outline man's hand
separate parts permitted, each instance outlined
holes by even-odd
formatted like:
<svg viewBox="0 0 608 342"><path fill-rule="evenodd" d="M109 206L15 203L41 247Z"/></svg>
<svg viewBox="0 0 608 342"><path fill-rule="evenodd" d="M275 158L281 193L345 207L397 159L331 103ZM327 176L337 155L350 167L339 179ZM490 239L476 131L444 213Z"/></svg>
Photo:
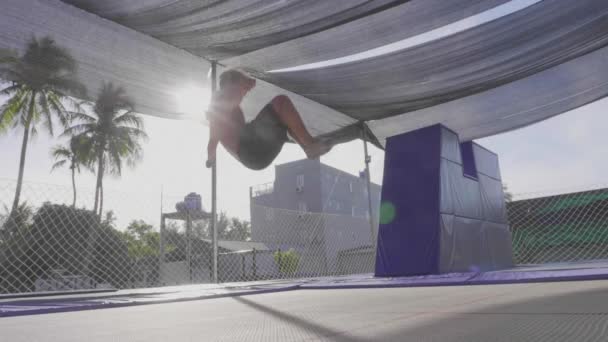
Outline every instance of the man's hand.
<svg viewBox="0 0 608 342"><path fill-rule="evenodd" d="M210 168L214 166L215 164L215 160L207 160L205 165L206 165L207 168Z"/></svg>

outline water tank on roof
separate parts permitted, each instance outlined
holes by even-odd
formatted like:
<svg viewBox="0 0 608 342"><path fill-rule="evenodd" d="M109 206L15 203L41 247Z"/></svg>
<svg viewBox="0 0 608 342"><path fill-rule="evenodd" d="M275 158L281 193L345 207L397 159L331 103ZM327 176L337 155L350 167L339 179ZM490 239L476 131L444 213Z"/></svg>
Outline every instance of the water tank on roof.
<svg viewBox="0 0 608 342"><path fill-rule="evenodd" d="M200 195L195 193L191 193L186 196L184 201L186 205L186 207L190 210L197 211L201 211L202 209L202 200Z"/></svg>
<svg viewBox="0 0 608 342"><path fill-rule="evenodd" d="M185 197L183 202L180 202L176 204L176 209L181 212L182 211L188 211L192 212L197 211L202 211L202 200L200 195L196 193L192 192L194 193L190 193L186 196Z"/></svg>

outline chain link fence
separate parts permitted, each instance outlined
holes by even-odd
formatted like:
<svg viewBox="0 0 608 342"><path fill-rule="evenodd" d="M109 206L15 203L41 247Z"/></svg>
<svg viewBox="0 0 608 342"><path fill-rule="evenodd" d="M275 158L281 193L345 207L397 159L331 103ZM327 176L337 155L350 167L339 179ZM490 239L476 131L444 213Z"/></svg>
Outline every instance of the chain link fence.
<svg viewBox="0 0 608 342"><path fill-rule="evenodd" d="M212 282L213 251L208 212L203 208L177 210L183 197L154 194L123 194L106 190L104 196L104 214L100 217L91 211L94 193L85 189L78 189L77 205L73 205L73 189L69 187L29 183L23 184L20 206L11 210L16 183L0 179L0 294L113 288L120 289L206 283ZM377 222L372 229L366 217L304 212L258 206L251 206L251 222L219 213L218 218L218 282L233 282L371 273L374 269ZM517 264L532 264L599 259L608 258L608 188L589 191L563 194L543 194L517 198L507 205L513 237L514 256Z"/></svg>
<svg viewBox="0 0 608 342"><path fill-rule="evenodd" d="M15 181L0 180L0 294L28 292L61 291L113 288L131 288L151 286L159 283L158 234L151 225L144 224L159 214L160 196L156 202L143 194L137 199L106 191L104 195L105 209L101 217L92 212L94 192L86 189L78 189L75 202L73 188L53 185L28 183L23 184L19 206L13 209L12 203L16 187Z"/></svg>
<svg viewBox="0 0 608 342"><path fill-rule="evenodd" d="M608 187L594 190L573 192L567 193L540 193L514 196L515 200L507 204L508 215L513 238L513 246L515 262L519 264L536 264L604 259L608 259Z"/></svg>

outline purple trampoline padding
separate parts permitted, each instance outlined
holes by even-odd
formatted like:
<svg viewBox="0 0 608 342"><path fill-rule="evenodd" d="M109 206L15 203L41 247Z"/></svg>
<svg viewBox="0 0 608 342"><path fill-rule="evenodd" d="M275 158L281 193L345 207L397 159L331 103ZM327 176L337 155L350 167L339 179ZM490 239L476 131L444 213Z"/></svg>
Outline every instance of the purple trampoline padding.
<svg viewBox="0 0 608 342"><path fill-rule="evenodd" d="M384 166L384 173L381 199L380 222L377 240L375 275L381 277L424 275L439 273L440 249L440 185L441 125L436 125L387 138ZM392 208L392 215L384 212L383 208Z"/></svg>
<svg viewBox="0 0 608 342"><path fill-rule="evenodd" d="M155 289L151 292L89 297L65 297L0 301L0 317L18 316L132 306L137 305L155 304L269 293L288 291L300 289L338 289L371 288L412 287L479 285L566 281L595 280L608 279L608 261L590 261L583 263L573 263L538 265L532 265L512 269L482 273L455 273L436 275L386 278L376 278L371 274L296 280L290 282L228 285L221 285L211 288L176 287Z"/></svg>
<svg viewBox="0 0 608 342"><path fill-rule="evenodd" d="M409 277L375 278L370 274L339 278L331 280L327 279L301 285L300 289L337 289L360 288L409 287L448 286L504 284L565 281L596 280L608 279L608 265L607 267L571 268L543 270L510 270L480 273L453 273L447 274Z"/></svg>
<svg viewBox="0 0 608 342"><path fill-rule="evenodd" d="M20 298L20 299L27 298L43 297L48 296L70 295L87 294L104 293L108 293L117 292L117 289L97 289L93 290L84 290L62 291L58 291L36 292L25 293L5 294L0 294L0 300Z"/></svg>
<svg viewBox="0 0 608 342"><path fill-rule="evenodd" d="M274 284L264 285L231 287L227 286L215 289L199 291L178 291L155 293L114 296L81 299L77 298L53 298L26 300L20 300L0 302L0 317L9 317L64 312L99 309L125 307L138 305L166 303L227 297L279 292L293 290L299 288L299 283L278 285Z"/></svg>

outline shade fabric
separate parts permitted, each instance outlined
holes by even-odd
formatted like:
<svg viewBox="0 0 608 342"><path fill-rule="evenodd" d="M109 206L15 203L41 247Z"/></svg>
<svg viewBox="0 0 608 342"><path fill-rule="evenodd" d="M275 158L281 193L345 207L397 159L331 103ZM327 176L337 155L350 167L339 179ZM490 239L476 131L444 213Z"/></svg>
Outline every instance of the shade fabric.
<svg viewBox="0 0 608 342"><path fill-rule="evenodd" d="M498 6L510 0L426 0L422 1L410 1L390 9L323 31L296 39L291 40L221 61L232 67L242 67L262 71L268 71L343 57L380 47L436 29Z"/></svg>
<svg viewBox="0 0 608 342"><path fill-rule="evenodd" d="M288 94L293 100L314 135L336 131L345 132L360 120L365 122L378 139L439 123L457 132L462 139L479 138L524 126L578 107L607 95L608 2L604 0L544 0L498 19L431 41L368 59L304 71L272 73L267 71L347 56L418 36L500 6L527 0L392 0L281 0L105 0L3 0L0 15L0 48L21 49L31 36L51 35L59 44L70 49L80 66L80 78L93 94L105 80L124 86L134 101L138 112L173 118L185 118L175 95L182 87L208 88L207 73L211 64L204 58L224 58L220 63L256 71L259 86L245 99L244 108L247 118L252 118L265 103L278 94Z"/></svg>
<svg viewBox="0 0 608 342"><path fill-rule="evenodd" d="M575 1L544 1L520 11L485 24L445 38L386 55L345 64L308 70L276 73L267 76L268 81L329 106L348 115L361 120L380 119L415 110L434 106L444 102L463 97L529 76L600 48L608 44L608 3L604 0L579 0ZM328 50L333 42L327 41Z"/></svg>
<svg viewBox="0 0 608 342"><path fill-rule="evenodd" d="M440 122L458 133L462 142L484 137L522 127L571 110L605 97L608 93L608 46L601 49L529 77L480 93L438 105L381 120L372 121L367 123L379 139L429 126Z"/></svg>
<svg viewBox="0 0 608 342"><path fill-rule="evenodd" d="M329 28L404 2L406 0L286 0L278 1L256 0L152 0L132 0L128 1L114 0L107 1L91 0L63 0L70 3L154 37L198 55L213 59L238 55Z"/></svg>
<svg viewBox="0 0 608 342"><path fill-rule="evenodd" d="M127 94L133 100L136 112L163 117L203 120L203 113L206 108L203 100L199 113L182 112L179 103L179 92L187 87L200 91L203 98L209 90L207 75L211 64L205 60L150 37L56 0L3 0L0 16L0 48L21 50L30 38L50 35L59 45L68 49L79 65L78 78L88 87L91 100L95 97L103 82L111 82L125 88ZM278 94L287 94L302 112L307 125L314 134L326 133L353 124L355 120L325 106L260 80L257 87L246 99L243 108L250 119L271 99Z"/></svg>
<svg viewBox="0 0 608 342"><path fill-rule="evenodd" d="M33 37L51 36L59 45L68 49L78 63L78 75L81 82L88 88L91 98L95 97L103 82L111 82L125 88L126 92L133 101L137 112L166 117L181 117L183 113L179 113L176 93L183 85L188 84L202 88L206 87L206 75L210 66L208 62L150 37L127 28L102 19L92 14L55 0L2 0L0 15L0 48L19 50Z"/></svg>

